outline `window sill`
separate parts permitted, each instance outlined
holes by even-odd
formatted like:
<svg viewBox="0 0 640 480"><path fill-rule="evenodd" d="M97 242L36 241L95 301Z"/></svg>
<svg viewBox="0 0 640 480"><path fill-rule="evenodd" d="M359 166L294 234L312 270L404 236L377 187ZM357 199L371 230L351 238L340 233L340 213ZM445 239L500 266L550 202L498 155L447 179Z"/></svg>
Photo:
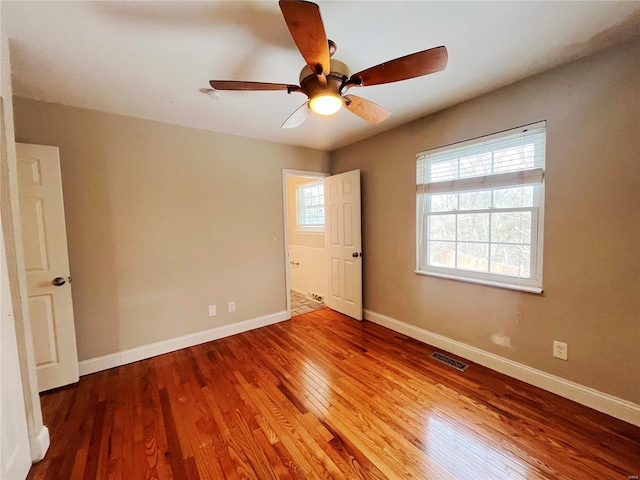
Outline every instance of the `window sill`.
<svg viewBox="0 0 640 480"><path fill-rule="evenodd" d="M320 235L324 236L325 233L324 230L319 231L317 230L302 230L296 229L295 232L296 234L309 235Z"/></svg>
<svg viewBox="0 0 640 480"><path fill-rule="evenodd" d="M542 294L544 290L540 287L537 287L525 285L520 285L494 281L483 279L472 278L455 275L424 271L420 270L416 270L415 273L421 275L430 276L452 280L489 286L538 294Z"/></svg>

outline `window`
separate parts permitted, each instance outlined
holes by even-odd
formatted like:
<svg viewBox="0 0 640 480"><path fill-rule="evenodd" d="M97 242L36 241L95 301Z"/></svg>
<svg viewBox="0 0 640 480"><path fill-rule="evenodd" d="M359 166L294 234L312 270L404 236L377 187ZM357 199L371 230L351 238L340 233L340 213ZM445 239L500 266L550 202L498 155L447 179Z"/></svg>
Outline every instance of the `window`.
<svg viewBox="0 0 640 480"><path fill-rule="evenodd" d="M296 186L296 213L297 223L296 230L303 232L324 232L325 219L324 212L324 185L322 181L316 181L314 182Z"/></svg>
<svg viewBox="0 0 640 480"><path fill-rule="evenodd" d="M540 293L542 289L542 236L544 195L545 123L532 125L459 144L417 154L417 273L499 286Z"/></svg>

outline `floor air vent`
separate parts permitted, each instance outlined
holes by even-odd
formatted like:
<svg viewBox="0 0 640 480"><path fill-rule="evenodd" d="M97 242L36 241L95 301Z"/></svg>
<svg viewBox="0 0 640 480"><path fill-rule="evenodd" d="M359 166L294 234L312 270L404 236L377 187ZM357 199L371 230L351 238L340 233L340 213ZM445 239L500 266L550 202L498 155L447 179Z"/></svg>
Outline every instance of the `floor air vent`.
<svg viewBox="0 0 640 480"><path fill-rule="evenodd" d="M431 356L435 359L452 367L460 371L463 371L468 368L467 364L463 363L438 352L434 352Z"/></svg>
<svg viewBox="0 0 640 480"><path fill-rule="evenodd" d="M320 295L309 291L308 293L307 291L307 298L308 298L319 303L322 303L323 301L323 297Z"/></svg>

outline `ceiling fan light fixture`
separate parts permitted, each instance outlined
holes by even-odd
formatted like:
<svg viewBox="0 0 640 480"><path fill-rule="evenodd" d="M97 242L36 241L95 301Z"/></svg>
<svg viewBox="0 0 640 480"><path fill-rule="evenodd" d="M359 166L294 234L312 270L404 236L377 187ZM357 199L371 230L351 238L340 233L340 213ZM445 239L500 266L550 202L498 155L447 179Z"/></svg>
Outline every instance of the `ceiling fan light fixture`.
<svg viewBox="0 0 640 480"><path fill-rule="evenodd" d="M311 110L320 115L328 116L334 114L339 111L343 103L342 98L334 94L325 94L327 93L315 96L310 100L309 105Z"/></svg>

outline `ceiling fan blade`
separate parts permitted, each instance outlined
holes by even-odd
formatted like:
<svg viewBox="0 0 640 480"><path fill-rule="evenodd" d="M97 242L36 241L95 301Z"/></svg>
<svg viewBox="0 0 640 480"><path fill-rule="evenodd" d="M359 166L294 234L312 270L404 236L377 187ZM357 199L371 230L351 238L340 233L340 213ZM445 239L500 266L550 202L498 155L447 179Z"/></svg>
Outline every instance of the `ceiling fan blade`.
<svg viewBox="0 0 640 480"><path fill-rule="evenodd" d="M298 90L300 87L292 85L272 83L256 82L234 81L226 81L212 80L208 83L216 90L228 90L251 91L271 91L284 90L289 92Z"/></svg>
<svg viewBox="0 0 640 480"><path fill-rule="evenodd" d="M328 75L330 71L330 59L329 46L319 8L315 3L296 0L280 0L279 4L283 15L294 41L306 62L313 72L319 75Z"/></svg>
<svg viewBox="0 0 640 480"><path fill-rule="evenodd" d="M352 75L347 84L358 86L367 86L394 82L414 78L443 70L447 66L448 56L446 47L440 46L391 60Z"/></svg>
<svg viewBox="0 0 640 480"><path fill-rule="evenodd" d="M390 116L390 112L375 103L360 97L353 95L347 95L343 97L345 100L345 107L354 114L371 123L376 124L380 123Z"/></svg>
<svg viewBox="0 0 640 480"><path fill-rule="evenodd" d="M282 125L281 128L295 128L301 125L307 118L310 115L311 111L308 106L309 102L307 101L292 113Z"/></svg>

